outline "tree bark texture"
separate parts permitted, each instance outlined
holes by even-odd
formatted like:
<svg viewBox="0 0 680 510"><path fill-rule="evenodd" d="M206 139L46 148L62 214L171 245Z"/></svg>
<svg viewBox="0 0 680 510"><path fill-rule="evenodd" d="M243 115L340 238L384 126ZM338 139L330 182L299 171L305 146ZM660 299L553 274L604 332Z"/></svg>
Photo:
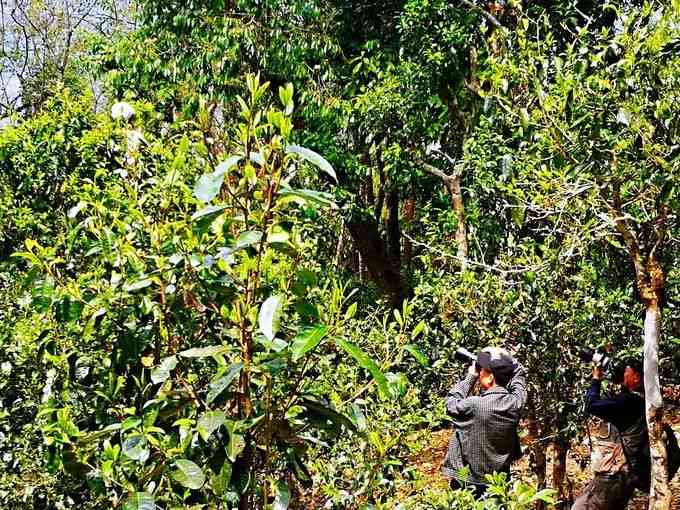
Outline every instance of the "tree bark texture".
<svg viewBox="0 0 680 510"><path fill-rule="evenodd" d="M387 244L381 236L377 222L367 214L361 217L353 218L345 223L353 239L354 243L361 255L361 260L366 266L373 280L382 292L386 293L392 306L399 306L404 298L404 288L401 277L400 266L394 264L389 252Z"/></svg>
<svg viewBox="0 0 680 510"><path fill-rule="evenodd" d="M385 206L384 226L386 234L386 242L388 255L393 266L400 269L401 267L401 231L399 219L399 192L395 190L385 192Z"/></svg>
<svg viewBox="0 0 680 510"><path fill-rule="evenodd" d="M554 442L550 444L549 453L549 464L550 468L547 486L557 491L558 500L564 502L567 498L567 492L565 483L566 471L566 465L568 448L562 442Z"/></svg>
<svg viewBox="0 0 680 510"><path fill-rule="evenodd" d="M445 187L450 195L452 200L453 209L457 220L457 226L455 238L457 245L457 255L461 262L462 267L465 268L465 262L469 255L469 250L467 238L467 231L465 217L465 210L461 187L461 172L457 171L450 175L431 165L423 162L423 168L430 173L442 179Z"/></svg>
<svg viewBox="0 0 680 510"><path fill-rule="evenodd" d="M404 201L403 210L403 215L406 228L409 229L415 217L415 200L412 194ZM413 246L411 240L405 237L403 249L403 265L408 269L411 264L413 253Z"/></svg>
<svg viewBox="0 0 680 510"><path fill-rule="evenodd" d="M665 437L663 430L663 403L658 373L658 347L660 334L661 312L658 306L658 302L654 300L647 305L644 327L644 374L646 413L649 437L652 467L652 476L649 501L649 510L669 510L671 506L671 493L667 479L668 470Z"/></svg>
<svg viewBox="0 0 680 510"><path fill-rule="evenodd" d="M526 438L529 442L529 451L530 455L529 460L530 467L536 477L536 486L538 490L545 488L546 478L546 470L547 458L544 443L540 440L540 430L538 421L536 418L532 402L530 403L529 412L526 425L528 433ZM535 510L542 510L546 507L544 502L538 501L535 505Z"/></svg>

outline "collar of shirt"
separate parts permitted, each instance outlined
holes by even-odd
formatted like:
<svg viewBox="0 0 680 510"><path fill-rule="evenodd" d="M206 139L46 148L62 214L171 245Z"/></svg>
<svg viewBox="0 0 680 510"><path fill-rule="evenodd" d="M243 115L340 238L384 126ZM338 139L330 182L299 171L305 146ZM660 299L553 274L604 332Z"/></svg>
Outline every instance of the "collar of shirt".
<svg viewBox="0 0 680 510"><path fill-rule="evenodd" d="M489 389L481 393L480 396L484 396L496 394L509 394L508 390L504 387L500 386L496 386L494 387Z"/></svg>

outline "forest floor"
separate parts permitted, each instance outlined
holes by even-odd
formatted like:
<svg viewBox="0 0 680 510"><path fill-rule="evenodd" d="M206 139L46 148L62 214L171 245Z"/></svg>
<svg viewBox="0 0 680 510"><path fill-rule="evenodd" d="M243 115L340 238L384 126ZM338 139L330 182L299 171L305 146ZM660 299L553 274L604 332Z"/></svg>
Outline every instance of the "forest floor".
<svg viewBox="0 0 680 510"><path fill-rule="evenodd" d="M411 457L412 463L426 480L425 484L432 488L440 488L447 491L448 481L440 472L441 463L445 455L451 430L443 429L432 433L426 446ZM566 476L565 482L570 500L579 495L582 489L592 477L589 460L590 454L589 447L585 444L573 444L568 453ZM512 473L513 477L531 485L536 484L536 479L529 466L529 456L526 455L512 467ZM676 432L680 434L680 407L673 405L666 408L667 419ZM647 506L647 496L636 491L635 496L624 510L645 510ZM680 510L680 475L676 475L671 485L673 496L673 510Z"/></svg>

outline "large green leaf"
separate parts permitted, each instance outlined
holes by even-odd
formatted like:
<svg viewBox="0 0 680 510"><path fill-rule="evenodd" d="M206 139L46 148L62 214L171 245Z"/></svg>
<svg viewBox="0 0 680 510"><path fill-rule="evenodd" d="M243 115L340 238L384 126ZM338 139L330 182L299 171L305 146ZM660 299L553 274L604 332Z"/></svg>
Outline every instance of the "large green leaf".
<svg viewBox="0 0 680 510"><path fill-rule="evenodd" d="M298 360L318 346L327 334L328 328L324 326L316 326L318 327L311 328L304 331L294 339L291 348L293 362Z"/></svg>
<svg viewBox="0 0 680 510"><path fill-rule="evenodd" d="M223 353L229 350L229 346L223 345L218 345L214 346L210 346L201 348L194 348L183 351L177 354L180 356L191 358L199 358L212 356Z"/></svg>
<svg viewBox="0 0 680 510"><path fill-rule="evenodd" d="M269 297L261 306L258 319L259 328L266 338L272 341L279 329L280 323L280 319L283 307L284 297L281 295L275 295Z"/></svg>
<svg viewBox="0 0 680 510"><path fill-rule="evenodd" d="M291 496L290 490L286 483L280 480L276 482L275 491L275 497L273 510L287 510L290 504Z"/></svg>
<svg viewBox="0 0 680 510"><path fill-rule="evenodd" d="M217 377L211 381L206 399L206 403L210 404L224 391L240 372L243 367L243 363L234 363L229 368L226 373Z"/></svg>
<svg viewBox="0 0 680 510"><path fill-rule="evenodd" d="M302 189L294 189L287 187L285 187L280 190L278 195L279 197L278 204L285 204L289 202L294 202L306 206L312 206L329 207L333 209L337 209L337 206L333 200L333 196L329 193L314 190Z"/></svg>
<svg viewBox="0 0 680 510"><path fill-rule="evenodd" d="M123 506L123 510L155 510L157 509L153 495L147 492L137 492L130 495L126 500Z"/></svg>
<svg viewBox="0 0 680 510"><path fill-rule="evenodd" d="M428 358L420 351L416 345L412 344L408 344L404 346L404 350L410 353L422 366L426 367L428 364Z"/></svg>
<svg viewBox="0 0 680 510"><path fill-rule="evenodd" d="M385 376L374 361L362 350L358 347L351 343L341 339L337 339L337 344L346 352L355 359L360 366L370 372L377 384L380 392L383 397L388 398L390 397L389 385Z"/></svg>
<svg viewBox="0 0 680 510"><path fill-rule="evenodd" d="M227 457L231 462L235 462L238 455L242 452L245 447L245 440L243 436L237 432L239 429L239 423L231 420L227 420L224 425L229 435L229 442L226 448Z"/></svg>
<svg viewBox="0 0 680 510"><path fill-rule="evenodd" d="M331 164L324 158L312 150L296 145L291 144L286 146L286 152L300 156L304 160L308 161L329 175L337 182L337 176Z"/></svg>
<svg viewBox="0 0 680 510"><path fill-rule="evenodd" d="M171 356L162 360L159 366L152 369L151 374L151 379L154 384L157 384L163 382L168 379L171 371L175 368L177 364L177 360L176 356Z"/></svg>
<svg viewBox="0 0 680 510"><path fill-rule="evenodd" d="M122 448L122 453L129 458L133 460L144 461L148 458L148 449L146 448L147 442L143 434L134 434L129 436L123 441Z"/></svg>
<svg viewBox="0 0 680 510"><path fill-rule="evenodd" d="M327 420L338 426L343 426L349 430L356 431L357 429L356 425L346 416L327 405L321 402L313 396L307 395L299 399L299 405L304 408L321 420Z"/></svg>
<svg viewBox="0 0 680 510"><path fill-rule="evenodd" d="M226 175L242 158L242 156L231 156L225 160L218 165L213 173L219 175Z"/></svg>
<svg viewBox="0 0 680 510"><path fill-rule="evenodd" d="M201 176L197 182L194 191L196 198L203 202L209 202L218 194L222 186L225 174L215 172Z"/></svg>
<svg viewBox="0 0 680 510"><path fill-rule="evenodd" d="M205 412L198 420L197 425L197 430L203 439L207 441L211 434L221 426L226 420L225 412L218 410L214 411Z"/></svg>
<svg viewBox="0 0 680 510"><path fill-rule="evenodd" d="M205 477L204 473L200 467L192 461L184 459L179 459L175 461L176 468L172 475L175 480L183 486L192 489L199 489L205 484Z"/></svg>
<svg viewBox="0 0 680 510"><path fill-rule="evenodd" d="M219 473L215 474L211 479L212 488L216 495L220 496L226 492L229 487L232 475L232 464L227 460L225 460Z"/></svg>
<svg viewBox="0 0 680 510"><path fill-rule="evenodd" d="M191 217L192 220L196 220L205 217L217 214L228 208L228 206L224 205L214 205L205 207L194 213Z"/></svg>

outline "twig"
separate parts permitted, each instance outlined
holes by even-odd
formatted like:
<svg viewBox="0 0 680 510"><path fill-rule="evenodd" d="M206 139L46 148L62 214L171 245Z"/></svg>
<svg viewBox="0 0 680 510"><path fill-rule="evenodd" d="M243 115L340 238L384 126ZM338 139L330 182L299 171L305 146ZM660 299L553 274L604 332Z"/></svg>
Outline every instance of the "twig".
<svg viewBox="0 0 680 510"><path fill-rule="evenodd" d="M530 271L538 272L547 268L547 263L544 263L537 266L520 266L509 269L505 269L488 265L483 263L461 257L458 256L433 247L427 244L418 241L414 239L406 233L402 233L403 236L414 244L423 248L431 252L436 253L442 256L453 259L461 263L466 263L485 269L490 272L497 272L501 274L518 274Z"/></svg>
<svg viewBox="0 0 680 510"><path fill-rule="evenodd" d="M481 14L493 25L498 28L504 28L497 18L479 6L467 0L461 0L461 3L467 6L472 9L477 11Z"/></svg>

